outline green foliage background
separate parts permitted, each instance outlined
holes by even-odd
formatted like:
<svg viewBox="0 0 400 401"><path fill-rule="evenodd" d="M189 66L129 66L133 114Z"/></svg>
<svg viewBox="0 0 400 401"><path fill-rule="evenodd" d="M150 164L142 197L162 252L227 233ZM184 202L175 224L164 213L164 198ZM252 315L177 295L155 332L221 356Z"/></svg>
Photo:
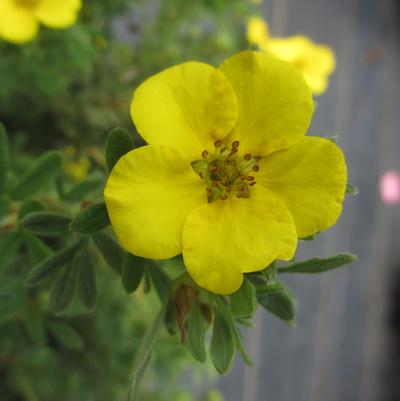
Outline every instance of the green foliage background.
<svg viewBox="0 0 400 401"><path fill-rule="evenodd" d="M86 0L78 24L66 30L56 31L42 27L39 36L32 42L23 46L16 46L0 41L0 120L8 129L12 156L8 182L13 182L27 171L39 154L51 148L64 152L66 147L75 147L78 156L90 160L91 168L88 178L71 201L60 200L60 194L51 182L24 200L10 200L2 193L0 197L0 391L2 400L54 401L87 400L105 401L126 399L131 377L132 362L140 340L159 306L159 301L153 294L144 294L143 286L133 295L126 294L121 283L121 278L112 271L97 252L95 269L97 273L98 299L94 311L88 311L76 300L65 313L57 317L49 307L50 280L38 287L28 288L24 284L31 267L66 243L63 237L35 236L25 231L20 225L18 214L42 209L74 216L84 203L101 200L101 190L106 169L103 154L105 136L110 129L117 125L125 126L135 134L129 114L129 105L134 88L145 78L168 66L192 59L218 64L232 53L245 47L244 22L252 9L248 0L199 0L192 2L184 0L153 1L137 0ZM178 379L185 372L190 377L203 377L193 364L186 347L180 346L178 337L163 333L143 386L145 400L219 400L219 395L202 388L195 397ZM68 191L80 185L65 171L56 185Z"/></svg>

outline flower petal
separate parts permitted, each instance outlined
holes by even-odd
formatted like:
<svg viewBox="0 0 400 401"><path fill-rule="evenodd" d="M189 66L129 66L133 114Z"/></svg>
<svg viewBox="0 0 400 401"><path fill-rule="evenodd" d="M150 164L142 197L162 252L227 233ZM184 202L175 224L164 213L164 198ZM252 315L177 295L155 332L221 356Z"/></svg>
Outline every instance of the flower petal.
<svg viewBox="0 0 400 401"><path fill-rule="evenodd" d="M107 207L113 228L123 247L128 251L136 255L153 259L166 259L177 255L182 252L181 234L184 221L189 213L198 206L207 202L205 186L199 177L193 171L189 161L183 158L180 152L174 149L154 146L144 146L130 152L121 158L112 171L107 183L104 193Z"/></svg>
<svg viewBox="0 0 400 401"><path fill-rule="evenodd" d="M334 70L336 65L334 52L327 46L316 44L312 42L309 38L299 35L286 38L273 38L269 40L268 45L266 49L273 55L278 58L288 62L293 63L296 68L304 77L311 89L313 93L318 95L323 93L326 89L328 85L328 77Z"/></svg>
<svg viewBox="0 0 400 401"><path fill-rule="evenodd" d="M16 44L22 44L30 41L38 34L39 26L32 13L28 10L21 7L17 7L14 3L9 0L0 1L0 37L9 42Z"/></svg>
<svg viewBox="0 0 400 401"><path fill-rule="evenodd" d="M293 216L299 238L308 236L332 226L337 220L341 212L347 179L347 171L344 156L338 146L326 139L315 137L305 137L297 144L291 148L273 154L259 161L260 170L256 181L273 193L285 204Z"/></svg>
<svg viewBox="0 0 400 401"><path fill-rule="evenodd" d="M237 120L238 112L237 100L231 86L221 72L209 65L197 62L188 62L170 68L153 76L146 81L135 91L131 107L131 114L138 131L147 142L151 144L170 146L184 151L191 160L199 159L202 151L206 149L213 150L215 141L226 136L233 127Z"/></svg>
<svg viewBox="0 0 400 401"><path fill-rule="evenodd" d="M190 213L184 225L182 238L184 263L188 272L197 284L215 293L224 294L234 293L240 286L243 280L242 273L260 270L264 268L277 258L286 260L290 260L293 256L297 245L297 238L294 223L292 217L284 205L261 187L256 185L252 188L251 197L239 199L235 197L222 201L218 201L200 206Z"/></svg>
<svg viewBox="0 0 400 401"><path fill-rule="evenodd" d="M228 59L221 65L220 69L232 84L238 100L240 113L232 138L240 141L242 149L254 155L263 156L278 150L292 146L304 135L310 123L313 112L313 103L310 90L303 77L295 70L293 66L261 52L253 51L246 51L238 54Z"/></svg>
<svg viewBox="0 0 400 401"><path fill-rule="evenodd" d="M40 0L35 10L35 15L38 20L44 25L48 27L53 28L59 29L66 28L70 26L75 24L77 20L79 11L82 5L82 0Z"/></svg>

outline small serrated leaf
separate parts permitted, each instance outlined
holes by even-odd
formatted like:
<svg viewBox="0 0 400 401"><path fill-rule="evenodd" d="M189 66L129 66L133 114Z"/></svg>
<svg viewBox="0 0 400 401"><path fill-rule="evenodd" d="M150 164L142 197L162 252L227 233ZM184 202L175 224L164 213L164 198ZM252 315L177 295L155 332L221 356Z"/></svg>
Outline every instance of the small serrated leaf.
<svg viewBox="0 0 400 401"><path fill-rule="evenodd" d="M77 234L84 235L92 235L102 230L110 225L110 221L107 209L105 203L99 203L90 206L82 210L72 221L69 228L73 232Z"/></svg>
<svg viewBox="0 0 400 401"><path fill-rule="evenodd" d="M111 171L119 159L134 148L134 144L131 137L124 129L120 128L114 128L108 135L106 142L106 151L105 151L108 170Z"/></svg>
<svg viewBox="0 0 400 401"><path fill-rule="evenodd" d="M63 159L62 154L56 151L49 151L41 156L33 163L31 167L19 180L12 190L10 195L13 200L20 201L37 194L53 180L59 172L62 166Z"/></svg>

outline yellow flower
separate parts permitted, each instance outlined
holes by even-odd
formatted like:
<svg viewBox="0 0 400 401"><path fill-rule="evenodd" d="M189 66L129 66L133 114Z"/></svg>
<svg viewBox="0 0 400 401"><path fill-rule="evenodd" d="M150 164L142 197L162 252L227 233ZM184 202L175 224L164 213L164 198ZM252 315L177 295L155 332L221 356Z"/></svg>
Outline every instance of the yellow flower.
<svg viewBox="0 0 400 401"><path fill-rule="evenodd" d="M77 149L72 146L68 146L63 150L66 156L66 160L63 167L65 172L73 178L76 182L80 182L84 180L88 175L91 165L90 160L86 157L82 156L77 158Z"/></svg>
<svg viewBox="0 0 400 401"><path fill-rule="evenodd" d="M25 43L31 40L37 35L40 23L50 28L57 29L67 28L75 23L82 4L82 0L0 0L0 38L15 44L20 44Z"/></svg>
<svg viewBox="0 0 400 401"><path fill-rule="evenodd" d="M131 113L139 133L150 144L131 151L120 159L112 171L105 189L105 199L113 227L120 242L126 250L136 255L152 259L167 259L182 253L186 269L198 285L218 294L230 294L240 287L244 273L261 270L276 259L289 260L293 258L298 239L323 230L334 224L341 212L346 182L346 168L342 151L328 139L304 136L313 115L313 102L309 87L291 65L260 52L247 51L237 54L225 61L218 69L200 62L189 62L175 66L153 76L138 87L132 100Z"/></svg>
<svg viewBox="0 0 400 401"><path fill-rule="evenodd" d="M305 36L298 35L286 38L278 38L270 37L268 33L268 26L262 18L254 17L248 21L247 28L247 37L250 43L257 43L261 50L265 51L282 60L292 63L303 75L310 87L313 93L317 95L322 94L327 89L329 76L335 69L336 64L334 52L328 46L318 45Z"/></svg>

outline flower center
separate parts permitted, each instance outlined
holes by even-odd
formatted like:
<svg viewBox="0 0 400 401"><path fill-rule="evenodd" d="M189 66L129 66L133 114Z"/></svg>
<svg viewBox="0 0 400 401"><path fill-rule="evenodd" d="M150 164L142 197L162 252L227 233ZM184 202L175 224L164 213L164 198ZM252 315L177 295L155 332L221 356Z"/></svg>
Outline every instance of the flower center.
<svg viewBox="0 0 400 401"><path fill-rule="evenodd" d="M18 7L24 8L27 9L34 9L37 5L39 1L40 0L14 0L14 4Z"/></svg>
<svg viewBox="0 0 400 401"><path fill-rule="evenodd" d="M257 163L260 157L250 155L252 154L239 155L239 141L234 141L229 149L228 145L224 147L221 140L215 141L215 151L211 155L206 149L202 153L202 159L192 162L192 169L207 183L207 192L208 202L227 199L229 195L233 195L239 198L248 198L250 195L250 188L256 183L254 173L259 172L259 167Z"/></svg>

